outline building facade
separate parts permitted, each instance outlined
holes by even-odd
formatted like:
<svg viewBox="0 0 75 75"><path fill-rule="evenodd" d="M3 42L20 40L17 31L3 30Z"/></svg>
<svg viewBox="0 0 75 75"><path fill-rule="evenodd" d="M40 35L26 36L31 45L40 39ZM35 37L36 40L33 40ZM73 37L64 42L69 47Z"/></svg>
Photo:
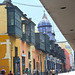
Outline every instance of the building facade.
<svg viewBox="0 0 75 75"><path fill-rule="evenodd" d="M55 44L55 34L56 33L52 32L52 26L48 20L45 14L44 15L41 21L38 25L38 27L39 33L35 32L35 23L30 19L32 18L27 18L25 13L24 15L23 13L18 7L13 5L11 2L11 0L4 0L4 2L2 3L0 3L0 9L1 13L0 18L0 70L5 69L6 71L6 75L10 72L10 70L12 71L14 75L23 75L25 72L25 70L28 70L32 75L33 73L34 68L36 71L39 70L41 74L41 75L46 72L46 68L47 69L49 70L53 68L54 69L58 69L58 70L62 69L62 67L61 63L64 62L65 59L63 50L59 46L58 44Z"/></svg>
<svg viewBox="0 0 75 75"><path fill-rule="evenodd" d="M65 71L69 71L70 69L70 59L69 54L64 48L63 51L64 49L66 59L65 64Z"/></svg>
<svg viewBox="0 0 75 75"><path fill-rule="evenodd" d="M47 48L44 48L48 50L46 55L46 59L47 63L46 62L47 66L46 69L50 70L50 69L54 68L52 69L64 70L64 67L63 69L61 68L65 66L61 64L65 63L63 62L65 61L64 52L61 48L60 46L60 49L58 44L56 44L55 40L56 42L55 38L55 34L54 29L52 32L52 26L47 17L45 13L44 14L41 21L38 23L38 30L39 32L45 34L43 35L48 35L49 39L50 40L46 40L49 41L49 48L45 47ZM62 55L63 56L60 55L61 53ZM48 47L48 42L47 45ZM46 37L45 36L45 38L46 38ZM51 56L53 57L50 57ZM60 59L60 57L61 57L61 58ZM60 63L60 61L61 61L61 62Z"/></svg>
<svg viewBox="0 0 75 75"><path fill-rule="evenodd" d="M72 50L72 48L70 47L71 46L65 43L58 43L60 46L61 47L65 49L69 54L70 62L70 68L72 69L73 68L74 60L74 56Z"/></svg>

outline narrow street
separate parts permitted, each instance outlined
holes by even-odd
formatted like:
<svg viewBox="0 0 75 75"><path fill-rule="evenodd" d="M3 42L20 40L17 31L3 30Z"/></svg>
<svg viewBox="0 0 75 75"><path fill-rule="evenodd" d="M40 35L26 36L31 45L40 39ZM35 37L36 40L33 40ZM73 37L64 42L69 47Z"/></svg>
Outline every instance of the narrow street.
<svg viewBox="0 0 75 75"><path fill-rule="evenodd" d="M70 72L58 74L59 75L74 75L75 73L75 71L72 71Z"/></svg>

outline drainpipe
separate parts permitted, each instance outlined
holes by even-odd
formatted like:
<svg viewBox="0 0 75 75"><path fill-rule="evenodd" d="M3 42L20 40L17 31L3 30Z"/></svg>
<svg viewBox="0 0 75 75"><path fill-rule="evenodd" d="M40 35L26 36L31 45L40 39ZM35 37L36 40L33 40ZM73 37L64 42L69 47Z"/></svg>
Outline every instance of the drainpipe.
<svg viewBox="0 0 75 75"><path fill-rule="evenodd" d="M41 75L42 75L42 67L41 56L42 51L40 51L40 59L41 71Z"/></svg>
<svg viewBox="0 0 75 75"><path fill-rule="evenodd" d="M11 73L12 71L12 57L13 45L13 37L11 35Z"/></svg>

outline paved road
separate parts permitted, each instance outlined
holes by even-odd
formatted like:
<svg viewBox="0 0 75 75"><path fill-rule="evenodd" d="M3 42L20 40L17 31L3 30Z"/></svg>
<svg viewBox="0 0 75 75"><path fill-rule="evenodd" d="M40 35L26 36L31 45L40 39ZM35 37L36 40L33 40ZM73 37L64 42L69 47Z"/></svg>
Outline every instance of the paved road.
<svg viewBox="0 0 75 75"><path fill-rule="evenodd" d="M70 72L58 74L59 75L75 75L75 71L72 71Z"/></svg>

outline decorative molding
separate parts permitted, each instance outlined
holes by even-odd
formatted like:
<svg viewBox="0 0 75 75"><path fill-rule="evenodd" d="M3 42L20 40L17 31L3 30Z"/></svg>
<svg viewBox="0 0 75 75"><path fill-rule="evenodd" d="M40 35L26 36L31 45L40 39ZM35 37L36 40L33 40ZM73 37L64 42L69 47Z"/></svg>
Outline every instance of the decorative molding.
<svg viewBox="0 0 75 75"><path fill-rule="evenodd" d="M11 44L9 40L10 39L6 39L6 42L0 42L0 45L6 44L6 50L7 50L4 58L1 59L10 59L10 57L9 46Z"/></svg>

